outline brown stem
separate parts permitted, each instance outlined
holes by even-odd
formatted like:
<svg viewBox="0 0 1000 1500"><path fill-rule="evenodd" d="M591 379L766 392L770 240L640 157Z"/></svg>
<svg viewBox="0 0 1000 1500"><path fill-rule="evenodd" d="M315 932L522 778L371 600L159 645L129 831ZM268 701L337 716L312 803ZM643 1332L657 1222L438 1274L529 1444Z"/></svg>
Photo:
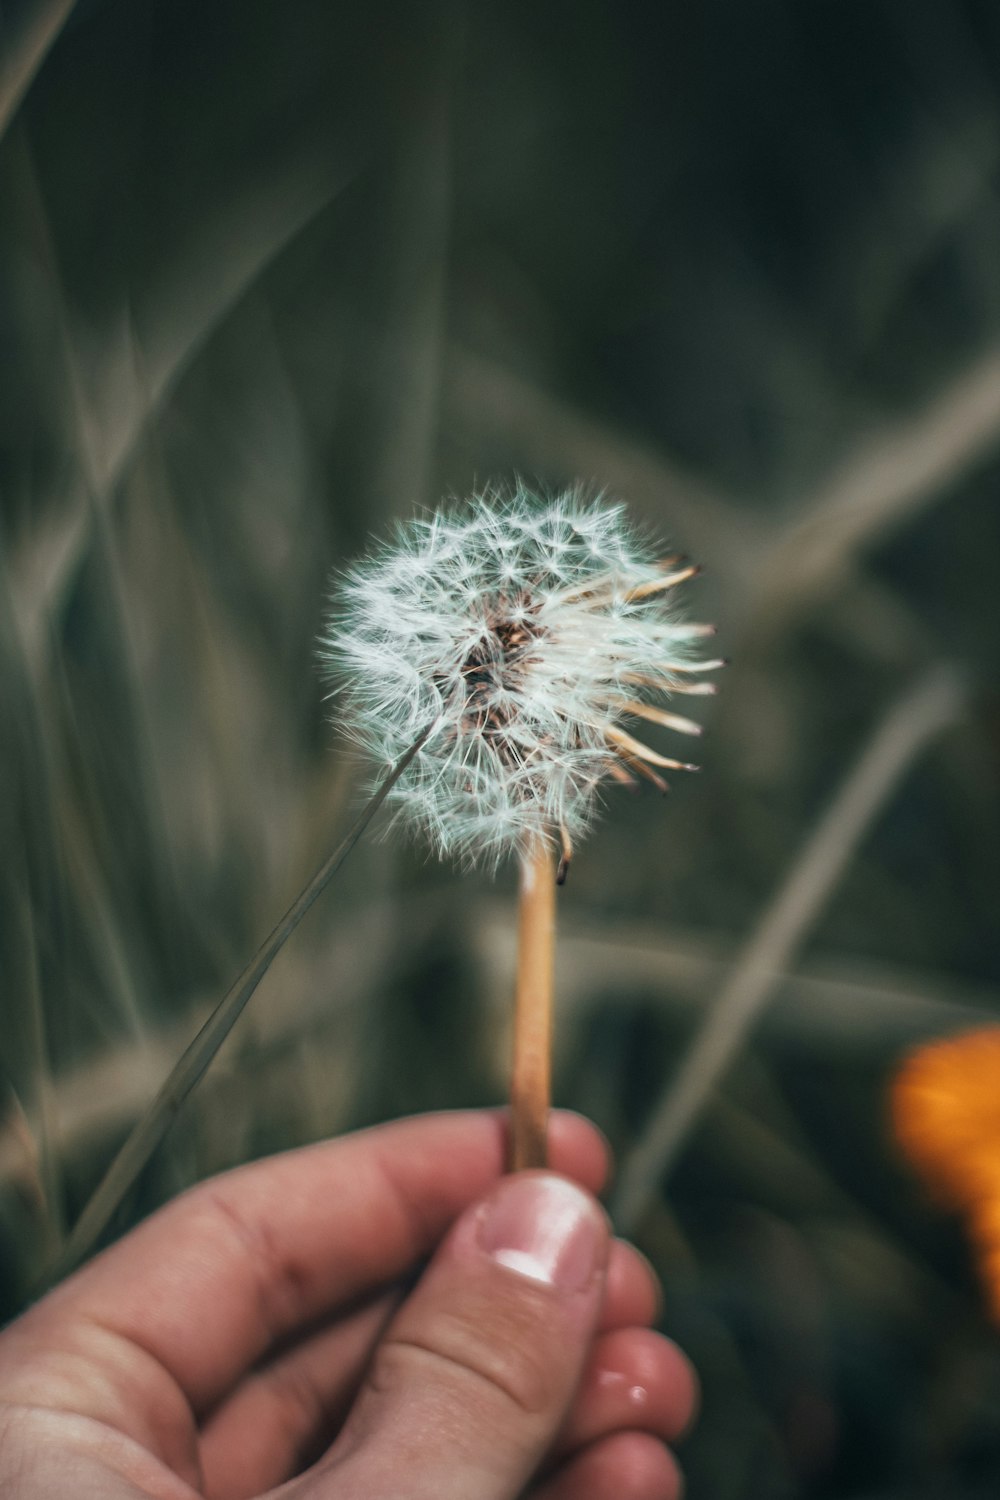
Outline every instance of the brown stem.
<svg viewBox="0 0 1000 1500"><path fill-rule="evenodd" d="M546 1133L550 1098L554 932L555 922L555 865L553 849L541 838L535 840L522 858L520 883L518 960L515 999L513 1065L511 1088L511 1136L510 1167L512 1171L547 1166Z"/></svg>

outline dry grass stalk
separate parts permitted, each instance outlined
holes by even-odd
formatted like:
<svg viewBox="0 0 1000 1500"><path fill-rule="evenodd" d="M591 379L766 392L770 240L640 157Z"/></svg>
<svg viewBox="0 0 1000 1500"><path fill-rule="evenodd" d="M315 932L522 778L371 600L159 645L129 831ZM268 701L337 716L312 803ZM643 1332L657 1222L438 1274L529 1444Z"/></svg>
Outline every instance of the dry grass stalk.
<svg viewBox="0 0 1000 1500"><path fill-rule="evenodd" d="M633 1227L679 1149L701 1107L740 1048L773 989L776 976L786 968L866 832L914 757L930 738L955 719L963 702L962 686L955 671L937 667L888 712L770 904L697 1035L677 1077L669 1083L644 1132L624 1166L616 1202L616 1221L624 1228Z"/></svg>
<svg viewBox="0 0 1000 1500"><path fill-rule="evenodd" d="M186 1098L201 1079L281 948L345 861L374 816L427 738L429 727L422 732L377 787L348 832L289 908L184 1052L144 1115L139 1119L85 1207L54 1266L47 1273L48 1282L56 1281L92 1252L123 1201L175 1119Z"/></svg>

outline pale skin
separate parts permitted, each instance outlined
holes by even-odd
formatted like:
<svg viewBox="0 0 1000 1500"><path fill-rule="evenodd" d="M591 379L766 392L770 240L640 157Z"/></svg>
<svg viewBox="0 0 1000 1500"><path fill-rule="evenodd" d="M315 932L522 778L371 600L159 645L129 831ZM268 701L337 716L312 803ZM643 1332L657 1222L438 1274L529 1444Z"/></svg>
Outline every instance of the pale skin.
<svg viewBox="0 0 1000 1500"><path fill-rule="evenodd" d="M9 1500L264 1500L677 1500L680 1471L667 1445L684 1431L696 1404L696 1381L682 1353L652 1328L660 1299L655 1276L637 1251L613 1237L593 1196L604 1184L609 1158L600 1134L579 1116L551 1115L550 1171L502 1178L506 1128L500 1115L472 1112L414 1118L269 1159L213 1179L177 1199L52 1292L0 1335L0 1492Z"/></svg>

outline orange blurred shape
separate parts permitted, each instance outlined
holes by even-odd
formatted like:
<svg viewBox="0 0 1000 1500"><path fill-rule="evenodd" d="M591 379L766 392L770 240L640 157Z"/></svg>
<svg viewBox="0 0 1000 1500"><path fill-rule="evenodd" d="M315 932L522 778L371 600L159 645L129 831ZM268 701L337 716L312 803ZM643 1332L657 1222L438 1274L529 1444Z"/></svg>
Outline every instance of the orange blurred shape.
<svg viewBox="0 0 1000 1500"><path fill-rule="evenodd" d="M964 1214L993 1319L1000 1322L1000 1026L983 1028L923 1046L904 1060L891 1083L890 1096L894 1134L904 1153L939 1203Z"/></svg>

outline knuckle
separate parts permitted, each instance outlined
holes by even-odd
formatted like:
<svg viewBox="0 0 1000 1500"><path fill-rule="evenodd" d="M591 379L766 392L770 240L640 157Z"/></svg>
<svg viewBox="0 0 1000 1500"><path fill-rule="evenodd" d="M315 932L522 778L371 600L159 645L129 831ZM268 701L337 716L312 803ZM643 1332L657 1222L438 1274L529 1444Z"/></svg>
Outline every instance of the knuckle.
<svg viewBox="0 0 1000 1500"><path fill-rule="evenodd" d="M277 1340L296 1322L307 1299L304 1274L293 1256L289 1253L264 1216L245 1211L236 1193L223 1183L211 1182L196 1190L198 1204L206 1224L206 1237L210 1242L224 1237L233 1248L237 1264L244 1264L256 1300L260 1325L269 1339Z"/></svg>
<svg viewBox="0 0 1000 1500"><path fill-rule="evenodd" d="M280 1432L288 1449L297 1452L321 1429L327 1416L326 1404L320 1391L309 1374L290 1361L269 1371L263 1379L268 1399L268 1404L275 1426Z"/></svg>
<svg viewBox="0 0 1000 1500"><path fill-rule="evenodd" d="M418 1377L461 1392L463 1400L473 1399L477 1387L481 1400L495 1407L513 1408L521 1415L538 1418L561 1403L563 1376L540 1330L539 1320L520 1311L481 1305L473 1309L449 1309L441 1311L430 1323L419 1328L402 1325L387 1336L376 1353L371 1378L373 1384L384 1392Z"/></svg>

